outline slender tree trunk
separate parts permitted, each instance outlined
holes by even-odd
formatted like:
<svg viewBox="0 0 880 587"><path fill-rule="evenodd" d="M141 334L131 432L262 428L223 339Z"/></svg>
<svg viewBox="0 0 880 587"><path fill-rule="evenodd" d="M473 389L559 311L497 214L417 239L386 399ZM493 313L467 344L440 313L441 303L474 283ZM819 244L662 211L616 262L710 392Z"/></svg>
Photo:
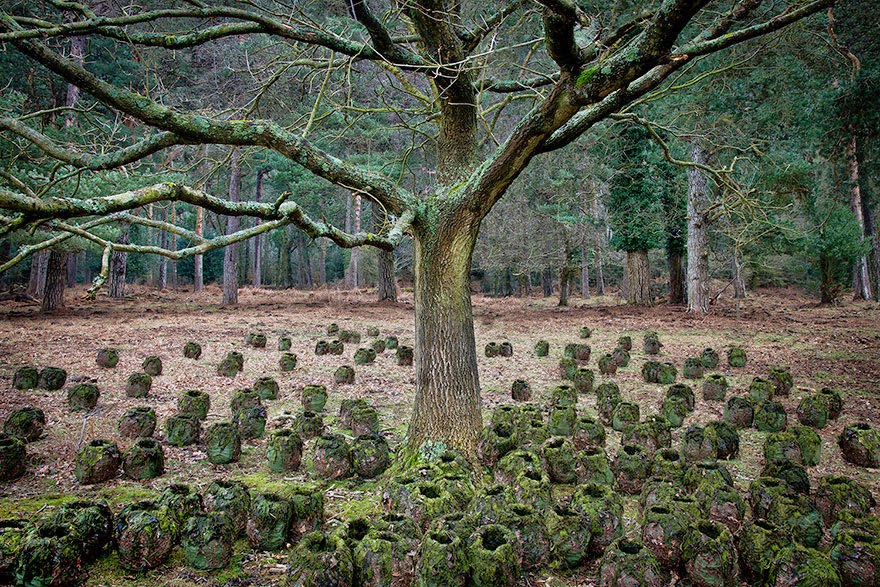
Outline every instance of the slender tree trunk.
<svg viewBox="0 0 880 587"><path fill-rule="evenodd" d="M261 256L262 242L261 235L257 234L253 239L253 267L252 271L253 279L253 285L256 289L262 286L261 269ZM255 198L258 203L262 201L262 190L263 178L267 170L263 169L258 169L256 176L256 181ZM261 223L260 219L256 219L257 225Z"/></svg>
<svg viewBox="0 0 880 587"><path fill-rule="evenodd" d="M158 268L157 289L160 291L164 291L167 287L168 261L167 257L161 256L158 259ZM168 248L168 232L164 230L159 230L159 246L164 249ZM168 210L166 208L162 214L162 220L167 221L169 220Z"/></svg>
<svg viewBox="0 0 880 587"><path fill-rule="evenodd" d="M543 297L549 297L553 295L553 272L551 268L548 267L543 270L542 275L542 281Z"/></svg>
<svg viewBox="0 0 880 587"><path fill-rule="evenodd" d="M78 259L79 253L68 253L66 283L67 287L74 287L77 282Z"/></svg>
<svg viewBox="0 0 880 587"><path fill-rule="evenodd" d="M123 251L114 250L111 257L109 295L112 298L123 298L125 294L125 289L127 262L127 253ZM117 241L120 244L129 244L130 226L129 222L120 222L120 235Z"/></svg>
<svg viewBox="0 0 880 587"><path fill-rule="evenodd" d="M359 254L360 252L358 247L353 247L350 252L350 258L348 270L348 288L358 288L360 285L359 268ZM352 232L357 233L361 231L361 198L360 194L352 194L352 202L353 206L352 211Z"/></svg>
<svg viewBox="0 0 880 587"><path fill-rule="evenodd" d="M194 292L202 292L204 288L203 255L199 254L194 256ZM204 211L202 207L197 207L196 212L195 233L200 236L204 236Z"/></svg>
<svg viewBox="0 0 880 587"><path fill-rule="evenodd" d="M50 313L59 308L64 306L63 297L67 277L66 273L67 269L68 253L60 250L52 250L49 256L47 265L45 290L41 305L41 313Z"/></svg>
<svg viewBox="0 0 880 587"><path fill-rule="evenodd" d="M589 266L587 251L587 241L585 240L583 244L582 251L581 280L581 294L584 299L590 299L590 287L589 283L590 279Z"/></svg>
<svg viewBox="0 0 880 587"><path fill-rule="evenodd" d="M346 198L345 230L349 235L352 231L353 225L353 202L354 198L353 194L349 193ZM353 279L351 275L352 263L349 261L344 270L344 277L345 287L349 289L353 287Z"/></svg>
<svg viewBox="0 0 880 587"><path fill-rule="evenodd" d="M222 304L227 305L233 305L238 303L238 243L226 245L224 252L223 275L223 297ZM229 193L229 201L236 202L240 201L241 183L240 154L238 149L234 149L231 158ZM240 226L240 218L231 215L227 220L226 234L231 234L238 231Z"/></svg>
<svg viewBox="0 0 880 587"><path fill-rule="evenodd" d="M649 266L648 261L648 252L645 250L638 250L634 251L627 251L627 300L630 305L650 306L653 304L650 287L651 283Z"/></svg>
<svg viewBox="0 0 880 587"><path fill-rule="evenodd" d="M178 286L178 277L177 262L173 260L169 260L170 283L173 290L177 292ZM173 225L177 223L176 207L175 202L171 202L170 207L170 221ZM169 236L169 249L173 251L177 251L177 235L172 233Z"/></svg>
<svg viewBox="0 0 880 587"><path fill-rule="evenodd" d="M870 257L871 265L871 280L873 288L874 299L880 300L880 238L874 218L874 213L871 208L868 198L863 193L862 202L863 214L865 225L865 234L869 238L872 248Z"/></svg>
<svg viewBox="0 0 880 587"><path fill-rule="evenodd" d="M327 281L326 269L327 247L327 238L321 238L320 258L319 275L319 285L322 286L326 285Z"/></svg>
<svg viewBox="0 0 880 587"><path fill-rule="evenodd" d="M735 299L742 299L746 298L746 293L745 274L741 251L739 247L735 246L732 258L733 274L734 296Z"/></svg>
<svg viewBox="0 0 880 587"><path fill-rule="evenodd" d="M860 233L867 236L860 187L859 166L857 137L853 135L847 149L847 155L849 163L850 189L850 206L860 229ZM867 259L864 255L857 260L854 269L853 287L855 299L871 300L870 280Z"/></svg>
<svg viewBox="0 0 880 587"><path fill-rule="evenodd" d="M681 252L677 250L672 250L667 255L667 259L669 274L669 304L674 305L683 305L686 301L686 283L684 265L684 261Z"/></svg>
<svg viewBox="0 0 880 587"><path fill-rule="evenodd" d="M286 226L281 228L279 242L279 252L277 272L277 282L278 286L285 289L291 287L290 270L290 256L289 233L289 227Z"/></svg>
<svg viewBox="0 0 880 587"><path fill-rule="evenodd" d="M299 286L311 289L314 285L313 281L310 261L305 234L299 230L297 233L297 245L299 260Z"/></svg>
<svg viewBox="0 0 880 587"><path fill-rule="evenodd" d="M470 292L470 271L472 255L478 232L478 223L455 223L451 221L438 227L418 227L414 234L415 314L415 348L416 391L412 418L407 435L407 445L415 449L428 440L445 443L461 450L470 458L474 458L476 442L482 426L480 393Z"/></svg>
<svg viewBox="0 0 880 587"><path fill-rule="evenodd" d="M603 261L600 248L599 247L597 238L597 244L595 252L596 274L596 296L604 296L606 287L605 282Z"/></svg>
<svg viewBox="0 0 880 587"><path fill-rule="evenodd" d="M688 311L696 313L709 313L709 271L708 220L707 216L708 200L708 188L705 176L699 169L689 168L688 175L687 216L688 220L687 247L687 285ZM706 160L705 154L695 138L691 145L691 160L698 164L705 164Z"/></svg>
<svg viewBox="0 0 880 587"><path fill-rule="evenodd" d="M377 257L377 293L378 301L384 301L397 302L397 293L395 271L394 253L390 251L378 250ZM372 203L372 225L374 231L380 232L382 227L386 220L385 215L381 207Z"/></svg>
<svg viewBox="0 0 880 587"><path fill-rule="evenodd" d="M43 297L45 290L47 266L50 252L44 249L33 254L31 258L31 265L27 290L27 295L33 298L38 299Z"/></svg>

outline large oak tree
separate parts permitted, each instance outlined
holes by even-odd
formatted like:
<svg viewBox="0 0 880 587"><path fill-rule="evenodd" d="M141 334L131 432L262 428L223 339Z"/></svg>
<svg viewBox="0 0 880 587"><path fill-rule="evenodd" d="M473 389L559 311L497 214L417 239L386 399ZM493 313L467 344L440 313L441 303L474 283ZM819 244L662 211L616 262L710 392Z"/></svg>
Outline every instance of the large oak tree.
<svg viewBox="0 0 880 587"><path fill-rule="evenodd" d="M457 0L351 0L341 7L270 1L214 3L179 0L152 6L97 8L76 1L14 4L0 13L0 43L73 85L101 106L89 114L136 121L144 129L127 144L89 151L56 139L25 116L0 116L0 130L7 139L31 143L70 172L111 170L184 145L207 144L274 151L320 177L383 208L389 220L381 233L349 234L309 215L286 196L270 203L229 200L180 183L164 183L122 193L75 198L41 195L8 173L0 186L1 236L39 225L52 236L44 243L23 248L12 262L74 236L90 240L104 248L105 277L113 252L153 252L174 259L195 255L293 223L312 237L326 237L344 247L371 245L389 251L406 236L414 240L416 396L407 442L412 449L427 441L442 442L471 454L481 427L480 396L469 285L472 254L482 220L536 156L566 147L610 115L624 111L699 58L770 33L827 8L832 1L728 0L661 0L630 5L568 0L512 0L488 4ZM301 69L338 74L351 85L374 88L374 104L349 108L362 114L392 117L396 126L420 138L406 154L415 152L420 162L416 183L357 164L347 145L321 140L314 129L329 118L314 113L299 122L261 117L259 109L237 102L224 109L222 91L202 104L163 97L161 81L140 84L90 68L67 55L65 42L74 36L110 42L140 55L194 51L235 40L261 42L261 55L276 54L278 59L263 62L272 74L255 78L252 106L284 76ZM192 243L176 251L116 242L97 235L95 228L111 222L145 222L131 210L161 201L183 202L225 215L258 217L259 224L212 239L155 220L150 223Z"/></svg>

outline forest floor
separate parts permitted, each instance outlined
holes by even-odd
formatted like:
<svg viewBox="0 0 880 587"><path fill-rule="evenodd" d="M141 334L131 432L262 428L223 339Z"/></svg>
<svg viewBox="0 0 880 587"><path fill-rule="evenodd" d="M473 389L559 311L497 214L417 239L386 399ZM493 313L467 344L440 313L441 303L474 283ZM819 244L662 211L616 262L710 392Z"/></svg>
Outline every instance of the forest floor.
<svg viewBox="0 0 880 587"><path fill-rule="evenodd" d="M0 421L16 408L32 404L44 410L49 420L44 438L28 445L29 470L21 480L0 486L0 518L36 516L74 498L103 498L115 506L154 495L170 483L186 483L201 491L215 478L238 478L255 489L279 490L291 482L317 482L306 458L301 472L287 477L270 473L265 465L266 439L246 442L240 463L214 467L198 444L184 449L165 445L166 474L143 484L119 478L98 486L78 486L72 470L77 448L95 438L111 438L124 450L130 441L117 436L116 422L126 409L147 402L158 414L157 437L164 437L164 420L175 412L178 395L186 389L200 389L212 395L212 406L205 426L229 418L229 398L234 390L249 386L258 376L272 375L282 387L278 400L268 402L270 429L274 418L301 408L299 391L307 383L324 383L331 391L324 420L332 429L341 399L363 396L381 412L384 433L393 447L402 439L411 411L414 389L414 369L396 365L393 352L382 353L373 365L358 366L354 385L334 386L332 373L341 364L350 363L356 345L346 345L344 357L314 356L314 347L329 323L360 332L367 344L366 328L379 327L382 336L396 335L402 344L413 345L412 293L403 291L398 305L373 304L371 292L241 290L237 308L221 307L219 289L209 288L201 294L161 292L136 288L125 300L82 301L79 291L67 292L67 308L51 318L38 315L38 306L0 302ZM793 423L798 402L811 391L828 386L841 390L845 402L842 416L819 432L823 440L821 465L809 469L811 482L828 473L844 473L869 486L880 502L880 470L853 467L843 462L835 439L845 424L862 420L880 428L880 304L847 302L822 308L813 299L793 290L764 290L740 301L722 298L709 316L696 317L677 307L631 308L612 297L572 300L572 307L557 308L555 298L491 298L474 295L476 339L485 413L510 402L510 383L518 377L530 381L534 401L544 405L558 380L558 363L565 343L577 341L580 326L593 327L591 368L602 353L611 352L622 334L633 335L632 363L614 377L625 399L639 403L643 417L658 411L665 386L645 384L640 377L642 333L656 329L663 344L661 359L678 365L708 346L718 350L731 387L728 396L746 394L751 379L778 365L790 367L796 387L782 400ZM214 574L189 571L178 548L167 564L142 576L122 572L112 555L90 568L89 585L240 585L281 583L284 554L255 553L241 540L230 568ZM95 379L102 393L97 408L86 414L70 412L63 392L11 390L13 370L22 364L63 366L69 373L68 384L80 378ZM325 484L327 524L377 512L381 506L380 483L349 480ZM763 433L743 430L740 457L727 463L738 489L744 491L761 470ZM149 397L141 401L125 397L125 381L148 354L161 356L165 374L155 378ZM531 576L529 585L595 585L594 564L573 574ZM300 365L291 373L279 373L277 339L290 334ZM244 371L233 379L217 376L216 365L230 349L244 352ZM724 402L704 402L696 382L697 409L685 425L720 419ZM490 341L511 341L513 358L485 358L481 350ZM102 347L119 348L120 361L116 369L100 369L94 359ZM726 368L725 350L734 345L746 348L749 362L741 369ZM258 330L270 337L266 350L245 347L244 335ZM205 352L194 362L182 356L183 345L190 340L200 342ZM533 348L539 338L551 342L550 356L536 359ZM607 451L612 458L619 448L619 435L608 428ZM634 498L628 498L627 531L636 531ZM581 398L579 410L595 414L595 396ZM674 430L673 447L677 447L684 429Z"/></svg>

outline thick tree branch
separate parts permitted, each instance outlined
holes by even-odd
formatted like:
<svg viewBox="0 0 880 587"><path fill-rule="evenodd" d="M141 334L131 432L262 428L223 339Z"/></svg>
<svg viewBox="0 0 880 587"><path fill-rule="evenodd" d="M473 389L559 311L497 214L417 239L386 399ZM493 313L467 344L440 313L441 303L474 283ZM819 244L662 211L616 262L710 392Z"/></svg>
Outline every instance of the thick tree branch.
<svg viewBox="0 0 880 587"><path fill-rule="evenodd" d="M385 27L372 11L365 0L351 0L350 7L356 20L362 24L369 34L376 52L388 60L397 64L411 63L409 64L421 63L421 59L413 52L395 43Z"/></svg>

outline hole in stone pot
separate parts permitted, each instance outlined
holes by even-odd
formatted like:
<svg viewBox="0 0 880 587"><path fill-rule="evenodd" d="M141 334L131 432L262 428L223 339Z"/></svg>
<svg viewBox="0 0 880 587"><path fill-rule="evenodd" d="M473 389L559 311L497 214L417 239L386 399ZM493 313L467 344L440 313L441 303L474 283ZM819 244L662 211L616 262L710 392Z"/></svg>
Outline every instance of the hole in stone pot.
<svg viewBox="0 0 880 587"><path fill-rule="evenodd" d="M525 472L524 475L527 478L536 481L541 481L542 479L541 474L537 471L530 470Z"/></svg>
<svg viewBox="0 0 880 587"><path fill-rule="evenodd" d="M638 543L624 540L620 542L618 547L620 551L624 552L626 554L634 555L639 553L642 549L642 545Z"/></svg>
<svg viewBox="0 0 880 587"><path fill-rule="evenodd" d="M713 540L715 540L720 536L720 532L718 528L714 525L710 523L705 521L698 522L698 530L703 534Z"/></svg>
<svg viewBox="0 0 880 587"><path fill-rule="evenodd" d="M554 438L548 443L548 447L551 448L558 448L562 447L564 443L564 439L560 438Z"/></svg>
<svg viewBox="0 0 880 587"><path fill-rule="evenodd" d="M419 492L425 497L429 499L435 499L440 497L440 491L435 485L427 484L429 485L424 485L419 488Z"/></svg>
<svg viewBox="0 0 880 587"><path fill-rule="evenodd" d="M661 457L666 461L672 462L676 462L680 460L680 456L677 451L671 450L663 450L661 453Z"/></svg>
<svg viewBox="0 0 880 587"><path fill-rule="evenodd" d="M348 526L348 536L356 541L359 541L363 539L371 529L368 521L362 518L358 518L350 522Z"/></svg>
<svg viewBox="0 0 880 587"><path fill-rule="evenodd" d="M439 544L448 545L452 543L452 538L447 533L443 532L430 532L430 538Z"/></svg>
<svg viewBox="0 0 880 587"><path fill-rule="evenodd" d="M628 455L633 456L641 452L641 451L638 446L634 445L628 445L624 447L624 453L625 451Z"/></svg>
<svg viewBox="0 0 880 587"><path fill-rule="evenodd" d="M755 525L764 530L773 532L776 529L774 525L764 520L759 520L755 522Z"/></svg>
<svg viewBox="0 0 880 587"><path fill-rule="evenodd" d="M663 507L656 506L651 508L651 512L662 515L670 514L668 509Z"/></svg>
<svg viewBox="0 0 880 587"><path fill-rule="evenodd" d="M483 545L486 550L494 551L507 543L503 529L496 526L490 526L483 531L482 536Z"/></svg>
<svg viewBox="0 0 880 587"><path fill-rule="evenodd" d="M534 512L530 507L522 505L515 505L511 510L513 514L520 517L524 517L532 515Z"/></svg>

